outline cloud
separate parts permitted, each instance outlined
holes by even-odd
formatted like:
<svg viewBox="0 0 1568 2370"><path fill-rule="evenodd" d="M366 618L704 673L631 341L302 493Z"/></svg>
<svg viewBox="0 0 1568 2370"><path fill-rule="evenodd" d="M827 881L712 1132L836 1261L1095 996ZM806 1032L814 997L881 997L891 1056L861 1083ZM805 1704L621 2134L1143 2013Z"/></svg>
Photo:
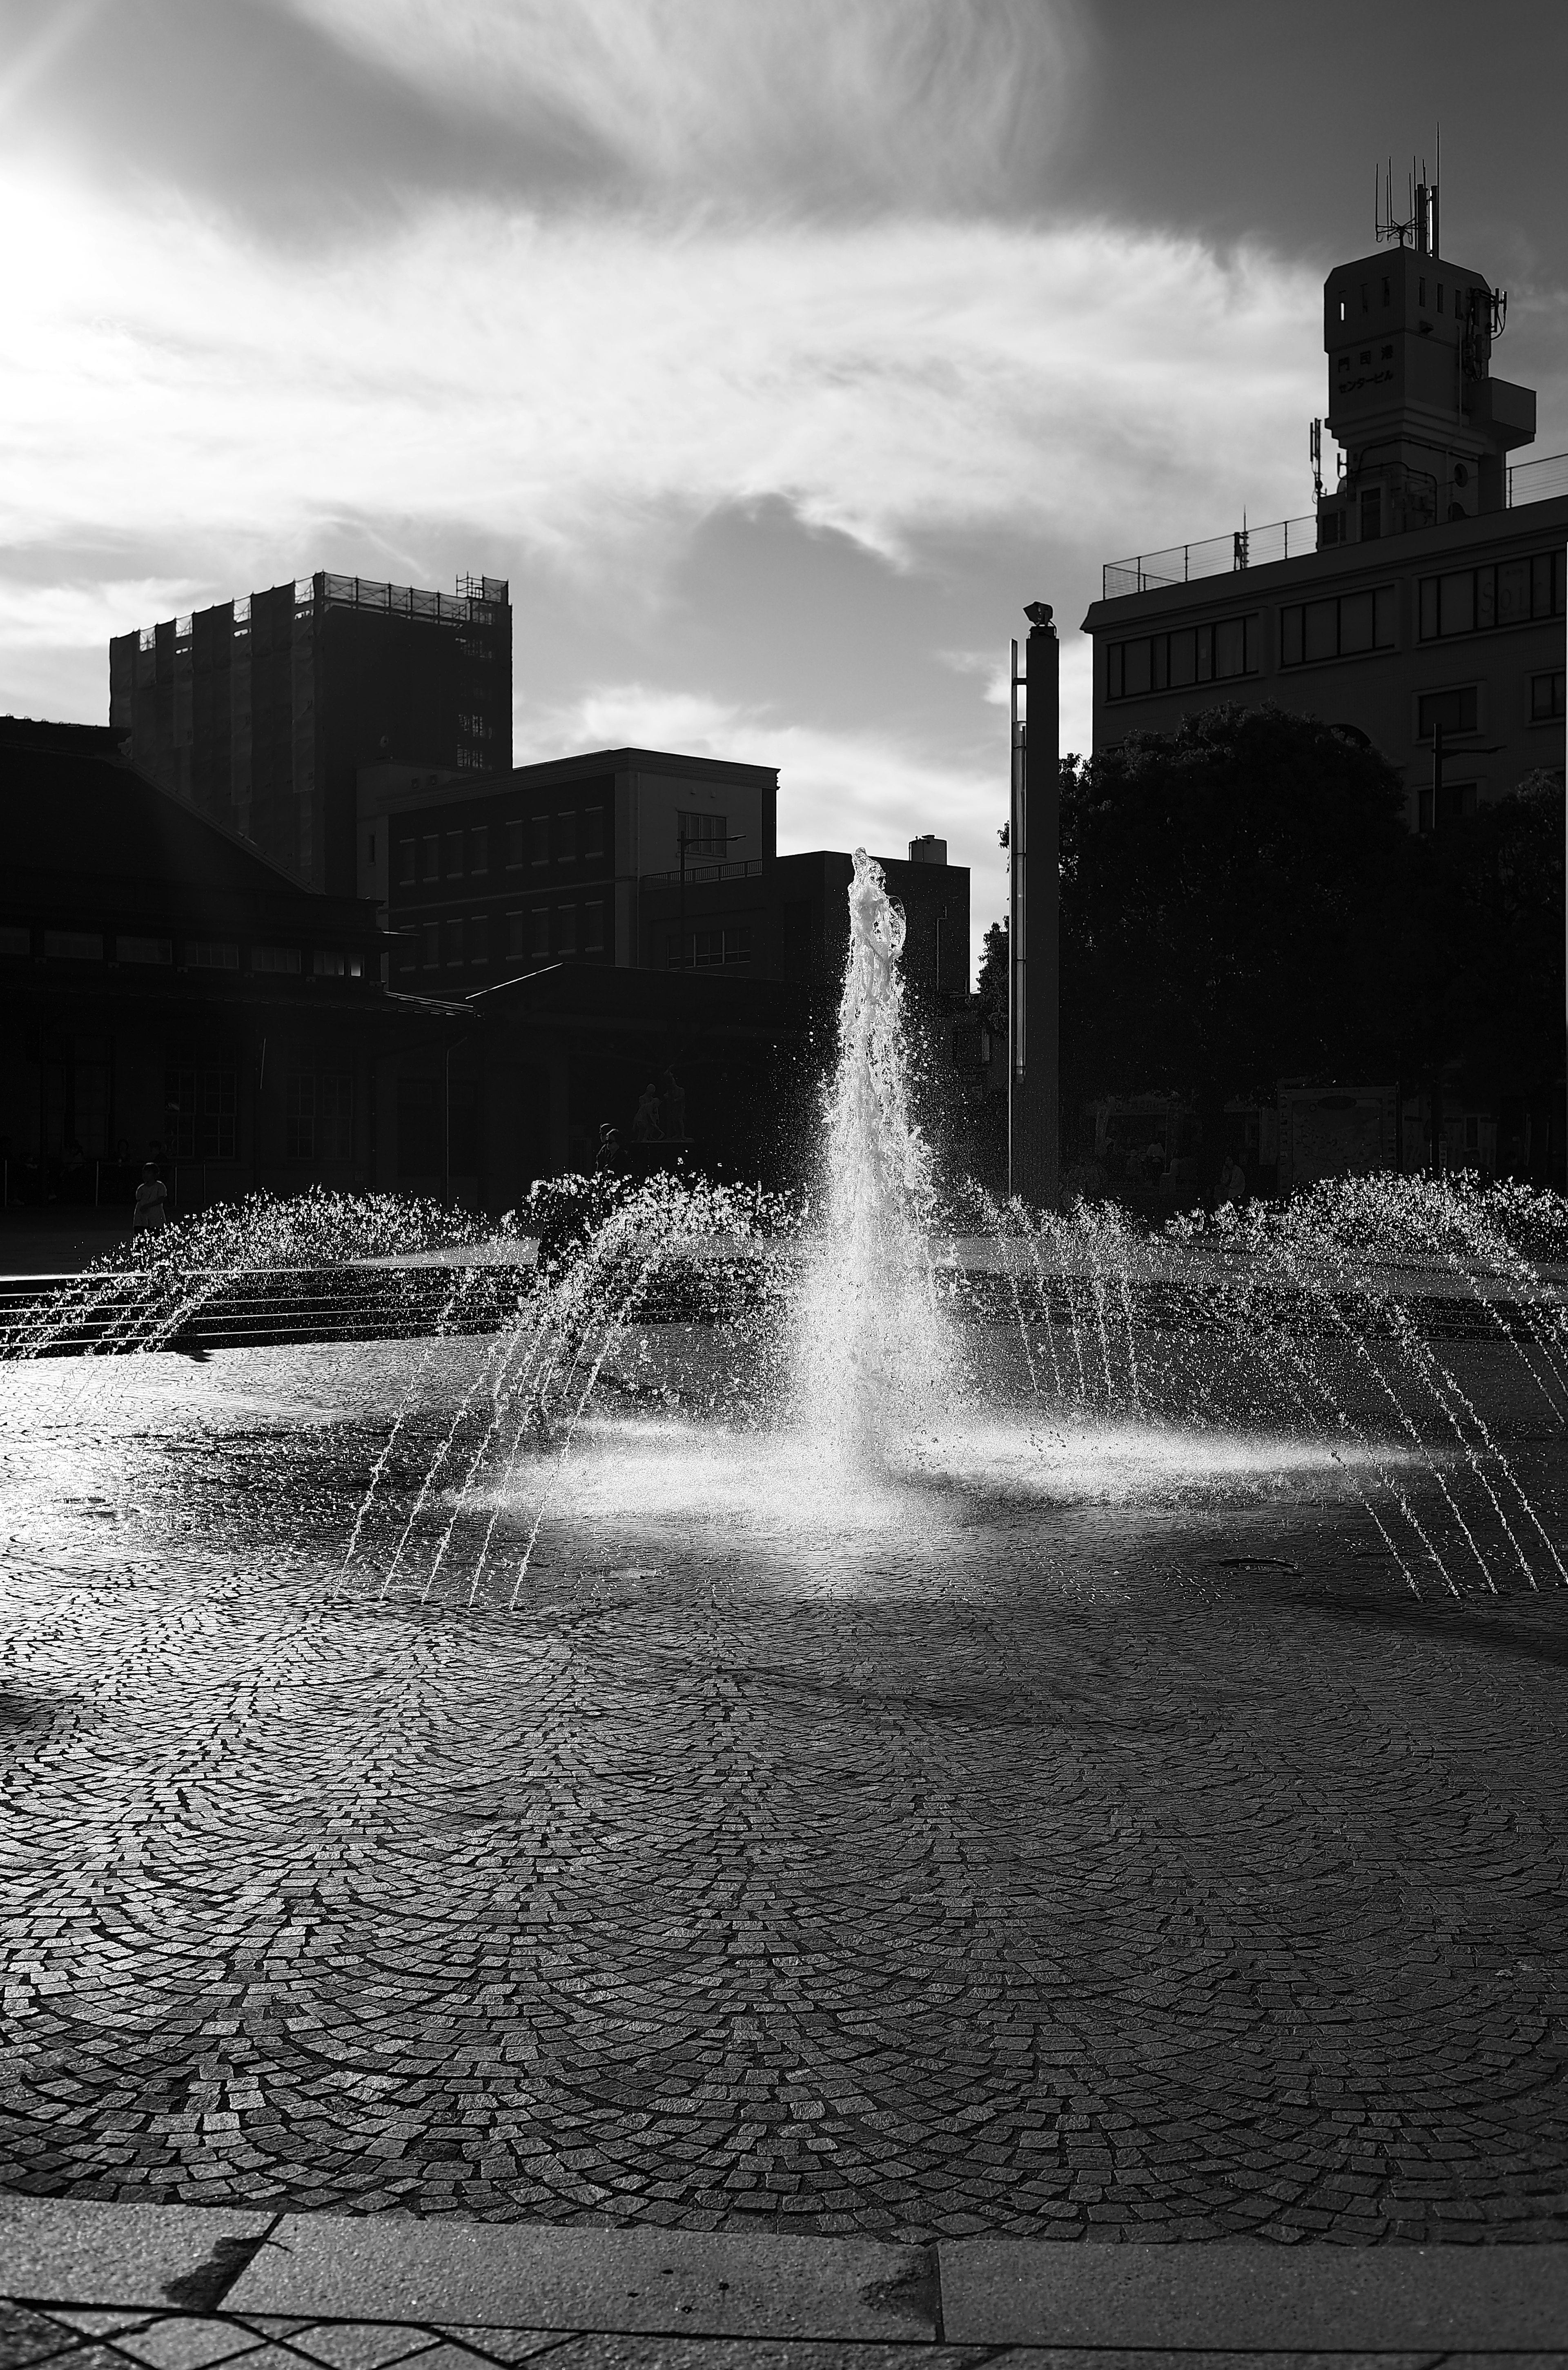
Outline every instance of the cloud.
<svg viewBox="0 0 1568 2370"><path fill-rule="evenodd" d="M1221 473L1258 517L1277 502L1315 368L1297 334L1307 292L1259 256L1223 264L1194 243L1090 230L957 224L660 225L446 202L418 222L306 260L265 251L167 199L110 206L65 180L52 189L0 171L0 203L32 232L11 254L10 362L0 413L10 464L0 495L0 531L16 542L75 541L89 534L295 543L304 557L321 522L344 514L469 520L564 569L597 569L615 552L649 551L721 504L779 498L811 524L832 526L903 566L920 530L991 523L1124 547L1138 523L1146 545L1191 529L1191 512Z"/></svg>
<svg viewBox="0 0 1568 2370"><path fill-rule="evenodd" d="M792 203L814 213L882 202L945 212L996 205L1031 181L1069 101L1080 44L1074 10L1058 0L288 0L296 15L372 65L475 118L501 121L525 145L531 137L568 143L642 199L697 198L710 205Z"/></svg>

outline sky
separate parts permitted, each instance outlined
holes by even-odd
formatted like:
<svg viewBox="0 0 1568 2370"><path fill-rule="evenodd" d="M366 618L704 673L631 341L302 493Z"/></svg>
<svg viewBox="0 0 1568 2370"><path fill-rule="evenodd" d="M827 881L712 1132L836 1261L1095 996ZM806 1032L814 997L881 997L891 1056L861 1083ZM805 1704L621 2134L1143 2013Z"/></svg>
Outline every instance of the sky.
<svg viewBox="0 0 1568 2370"><path fill-rule="evenodd" d="M1568 82L1568 12L1545 0L1286 6L1274 0L0 0L0 711L104 720L110 635L321 569L447 589L463 570L511 580L517 762L630 742L778 766L780 849L864 845L886 856L929 830L972 868L975 937L1004 907L1008 647L1027 600L1053 602L1063 638L1063 747L1089 745L1089 642L1077 631L1106 559L1309 512L1308 421L1326 405L1320 290L1330 267L1371 250L1376 166L1441 149L1444 252L1511 293L1498 372L1539 390L1539 454L1568 450L1568 264L1559 98Z"/></svg>

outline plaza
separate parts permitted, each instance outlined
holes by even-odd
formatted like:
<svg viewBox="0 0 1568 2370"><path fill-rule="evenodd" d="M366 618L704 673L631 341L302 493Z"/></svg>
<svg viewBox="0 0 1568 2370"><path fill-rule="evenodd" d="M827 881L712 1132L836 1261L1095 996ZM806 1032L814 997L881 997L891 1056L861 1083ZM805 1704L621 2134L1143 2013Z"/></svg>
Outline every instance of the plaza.
<svg viewBox="0 0 1568 2370"><path fill-rule="evenodd" d="M617 1418L582 1444L580 1483L547 1512L517 1605L442 1586L377 1593L375 1558L338 1583L350 1527L396 1409L411 1404L387 1487L408 1507L481 1352L451 1342L6 1368L12 1622L6 1673L4 2185L27 2197L882 2239L1541 2241L1566 2235L1561 1706L1568 1590L1411 1593L1339 1468L1231 1437L1185 1458L1049 1466L1033 1495L933 1472L824 1520L765 1491L766 1443ZM1556 1441L1515 1392L1496 1421L1548 1530L1562 1536Z"/></svg>

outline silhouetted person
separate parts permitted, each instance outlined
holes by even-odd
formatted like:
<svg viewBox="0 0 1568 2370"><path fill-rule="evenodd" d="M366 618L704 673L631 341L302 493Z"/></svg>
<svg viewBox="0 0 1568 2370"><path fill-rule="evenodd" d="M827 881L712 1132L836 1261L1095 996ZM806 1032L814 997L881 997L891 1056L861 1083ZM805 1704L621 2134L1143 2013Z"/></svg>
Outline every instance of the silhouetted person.
<svg viewBox="0 0 1568 2370"><path fill-rule="evenodd" d="M685 1093L672 1069L666 1068L657 1082L663 1132L667 1140L683 1142L686 1134Z"/></svg>
<svg viewBox="0 0 1568 2370"><path fill-rule="evenodd" d="M1232 1153L1228 1153L1220 1176L1219 1191L1221 1202L1239 1204L1246 1195L1247 1186L1245 1172Z"/></svg>
<svg viewBox="0 0 1568 2370"><path fill-rule="evenodd" d="M618 1132L610 1122L601 1122L594 1167L595 1174L614 1174L619 1170L621 1157L621 1149Z"/></svg>
<svg viewBox="0 0 1568 2370"><path fill-rule="evenodd" d="M133 1235L159 1231L167 1222L167 1189L161 1178L158 1163L150 1157L144 1165L141 1181L136 1190L132 1219Z"/></svg>
<svg viewBox="0 0 1568 2370"><path fill-rule="evenodd" d="M659 1140L662 1133L660 1105L656 1087L651 1080L644 1087L632 1124L631 1134L634 1143L646 1143Z"/></svg>

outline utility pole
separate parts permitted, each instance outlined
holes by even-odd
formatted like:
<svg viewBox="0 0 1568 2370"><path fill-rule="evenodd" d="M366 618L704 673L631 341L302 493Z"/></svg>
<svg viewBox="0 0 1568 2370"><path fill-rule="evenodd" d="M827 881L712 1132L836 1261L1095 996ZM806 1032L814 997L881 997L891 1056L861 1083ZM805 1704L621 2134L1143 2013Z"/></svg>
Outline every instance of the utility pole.
<svg viewBox="0 0 1568 2370"><path fill-rule="evenodd" d="M1011 801L1009 813L1009 1195L1038 1206L1054 1207L1059 1192L1059 647L1050 605L1037 601L1024 610L1031 627L1020 676L1016 641L1012 645ZM1025 717L1018 716L1018 691L1025 691Z"/></svg>

